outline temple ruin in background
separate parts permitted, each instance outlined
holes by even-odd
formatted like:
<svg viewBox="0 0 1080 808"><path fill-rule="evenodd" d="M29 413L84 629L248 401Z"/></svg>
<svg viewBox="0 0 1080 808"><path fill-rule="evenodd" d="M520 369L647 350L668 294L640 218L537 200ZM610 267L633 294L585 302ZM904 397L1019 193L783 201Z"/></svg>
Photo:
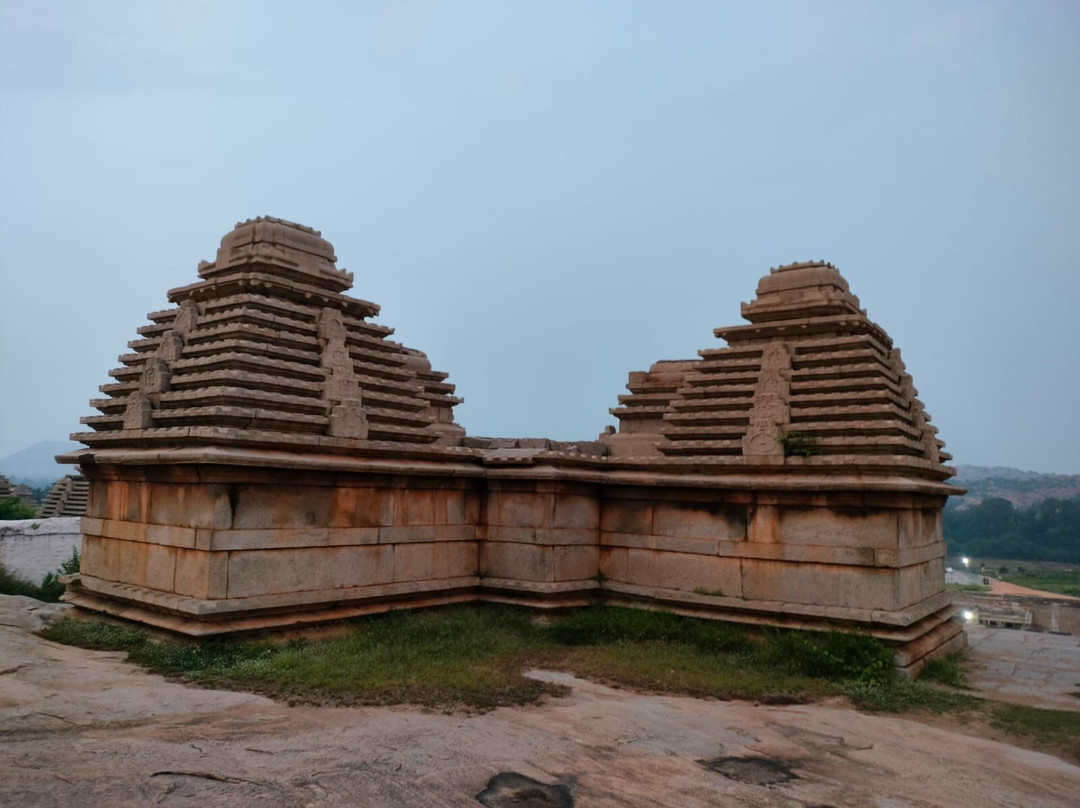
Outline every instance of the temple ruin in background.
<svg viewBox="0 0 1080 808"><path fill-rule="evenodd" d="M86 516L89 493L89 483L86 478L80 475L66 475L54 483L43 500L39 513L39 517L44 518L82 516Z"/></svg>
<svg viewBox="0 0 1080 808"><path fill-rule="evenodd" d="M696 360L656 362L647 372L634 372L616 410L621 428L584 442L469 437L453 420L454 389L421 352L390 341L391 329L371 322L378 306L343 294L353 283L317 230L261 217L240 224L223 238L215 262L199 264L199 282L169 291L170 308L153 313L93 405L102 413L83 420L93 430L72 436L88 448L61 457L80 466L90 485L81 574L65 597L78 605L193 635L292 627L395 608L484 600L557 608L604 602L791 628L831 627L869 631L894 646L898 667L915 674L931 655L957 649L964 640L945 591L941 516L953 470L891 339L869 319L835 267L821 262L782 265L760 280L755 301L742 307L746 324L717 330L728 346L704 349Z"/></svg>

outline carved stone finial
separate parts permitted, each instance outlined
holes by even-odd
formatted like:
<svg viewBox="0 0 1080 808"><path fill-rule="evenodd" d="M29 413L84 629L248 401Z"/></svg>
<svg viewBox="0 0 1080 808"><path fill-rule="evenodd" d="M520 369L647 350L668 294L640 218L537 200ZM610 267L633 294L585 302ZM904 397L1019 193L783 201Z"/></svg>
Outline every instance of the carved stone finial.
<svg viewBox="0 0 1080 808"><path fill-rule="evenodd" d="M368 421L360 400L356 398L343 400L333 406L330 411L327 435L334 437L360 439L367 439L369 427Z"/></svg>
<svg viewBox="0 0 1080 808"><path fill-rule="evenodd" d="M124 416L123 429L131 430L147 429L153 427L153 407L148 396L138 393L133 393L128 399Z"/></svg>

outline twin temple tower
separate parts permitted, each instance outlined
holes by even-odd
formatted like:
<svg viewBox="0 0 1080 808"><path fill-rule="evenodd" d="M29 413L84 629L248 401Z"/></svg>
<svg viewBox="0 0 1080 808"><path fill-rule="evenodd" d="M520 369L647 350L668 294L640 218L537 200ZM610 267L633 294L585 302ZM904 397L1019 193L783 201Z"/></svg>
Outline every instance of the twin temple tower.
<svg viewBox="0 0 1080 808"><path fill-rule="evenodd" d="M195 636L294 626L380 611L479 600L563 609L598 601L778 627L853 629L873 633L894 647L897 667L916 675L930 657L962 647L963 637L945 592L942 511L954 472L889 335L870 320L836 268L818 261L777 267L759 281L756 298L741 308L746 324L715 330L728 346L701 350L698 359L660 362L633 374L614 414L620 429L584 442L469 437L453 420L454 386L418 351L389 340L393 330L370 321L379 306L347 295L353 275L337 268L332 245L310 228L267 217L242 222L222 239L215 261L198 265L198 282L168 292L169 308L152 313L93 404L102 414L82 419L91 431L72 436L88 447L65 456L91 481L80 574L65 597L78 605Z"/></svg>

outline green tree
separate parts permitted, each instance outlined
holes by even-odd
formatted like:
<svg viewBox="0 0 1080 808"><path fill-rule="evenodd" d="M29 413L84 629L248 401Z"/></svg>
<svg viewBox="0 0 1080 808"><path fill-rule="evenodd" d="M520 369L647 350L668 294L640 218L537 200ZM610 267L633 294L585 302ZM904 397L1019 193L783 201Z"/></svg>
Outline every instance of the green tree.
<svg viewBox="0 0 1080 808"><path fill-rule="evenodd" d="M0 520L9 520L30 519L36 517L37 513L36 509L24 503L16 497L7 497L0 499Z"/></svg>

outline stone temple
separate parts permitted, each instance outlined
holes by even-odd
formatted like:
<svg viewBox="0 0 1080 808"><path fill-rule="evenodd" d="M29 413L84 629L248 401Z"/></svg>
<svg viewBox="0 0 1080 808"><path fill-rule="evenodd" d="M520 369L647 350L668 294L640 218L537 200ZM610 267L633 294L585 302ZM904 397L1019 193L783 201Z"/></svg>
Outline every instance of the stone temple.
<svg viewBox="0 0 1080 808"><path fill-rule="evenodd" d="M242 222L223 238L215 261L198 265L199 282L169 291L170 307L153 313L93 405L100 411L75 438L88 447L60 458L79 465L90 485L81 575L69 585L68 601L192 636L291 627L385 610L481 600L563 609L599 601L781 627L857 629L879 636L894 648L898 667L915 675L931 656L954 650L964 643L944 586L942 511L954 472L890 337L870 320L836 268L819 261L777 267L759 281L756 298L741 309L747 324L715 330L727 347L706 348L697 359L660 362L633 374L614 414L621 424L593 441L471 438L454 420L455 389L421 352L391 341L392 330L371 321L379 306L347 295L354 276L337 268L333 248L317 231L270 217Z"/></svg>
<svg viewBox="0 0 1080 808"><path fill-rule="evenodd" d="M41 518L86 516L87 508L89 492L89 482L80 475L66 475L55 483L50 489L43 501L39 514Z"/></svg>

